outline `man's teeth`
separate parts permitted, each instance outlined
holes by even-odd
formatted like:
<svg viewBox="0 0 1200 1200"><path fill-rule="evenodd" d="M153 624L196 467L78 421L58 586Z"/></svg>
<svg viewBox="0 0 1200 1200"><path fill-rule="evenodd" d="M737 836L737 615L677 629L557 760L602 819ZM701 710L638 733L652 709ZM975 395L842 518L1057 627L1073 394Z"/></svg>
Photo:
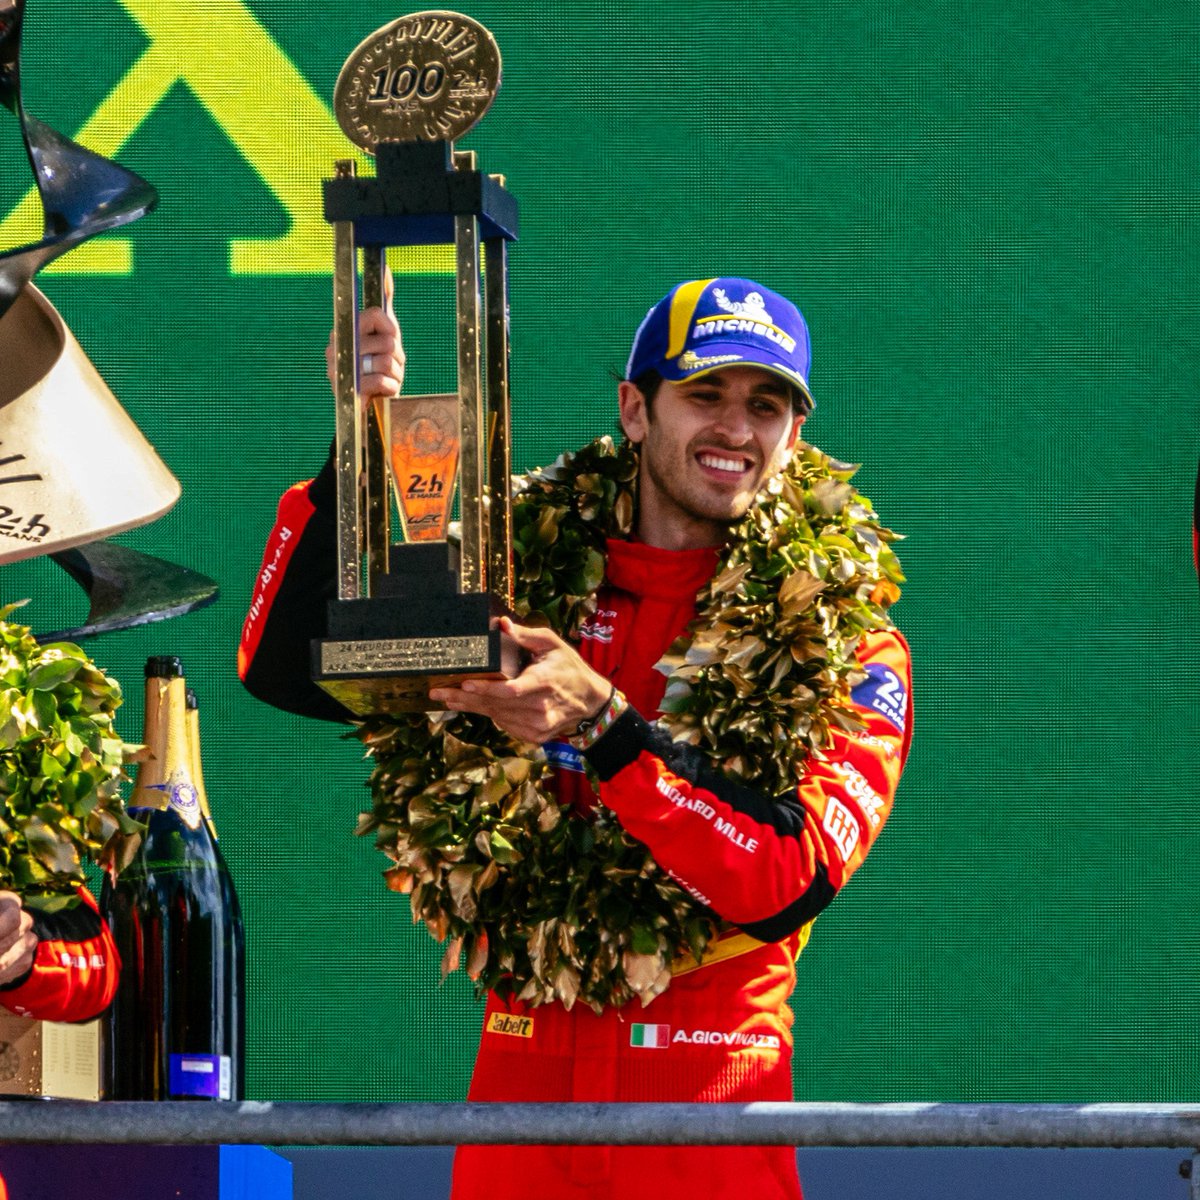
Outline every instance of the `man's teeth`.
<svg viewBox="0 0 1200 1200"><path fill-rule="evenodd" d="M745 468L745 460L727 458L708 453L699 455L699 462L706 467L732 472L742 472Z"/></svg>

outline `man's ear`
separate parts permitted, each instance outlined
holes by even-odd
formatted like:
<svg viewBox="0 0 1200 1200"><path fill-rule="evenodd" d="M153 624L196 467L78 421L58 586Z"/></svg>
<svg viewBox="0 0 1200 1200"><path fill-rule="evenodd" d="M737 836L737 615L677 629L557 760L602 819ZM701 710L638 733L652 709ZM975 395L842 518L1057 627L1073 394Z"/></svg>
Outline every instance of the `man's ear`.
<svg viewBox="0 0 1200 1200"><path fill-rule="evenodd" d="M621 381L618 386L619 419L624 432L631 442L637 444L644 440L648 430L649 420L649 411L645 396L637 386L629 381Z"/></svg>
<svg viewBox="0 0 1200 1200"><path fill-rule="evenodd" d="M792 424L791 429L786 446L787 453L790 455L793 451L808 414L804 413L795 414Z"/></svg>

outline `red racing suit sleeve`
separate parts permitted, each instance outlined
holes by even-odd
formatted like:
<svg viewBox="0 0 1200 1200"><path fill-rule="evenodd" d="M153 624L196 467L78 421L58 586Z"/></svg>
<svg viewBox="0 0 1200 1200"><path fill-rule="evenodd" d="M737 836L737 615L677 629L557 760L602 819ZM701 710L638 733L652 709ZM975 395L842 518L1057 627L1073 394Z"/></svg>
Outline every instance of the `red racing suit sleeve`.
<svg viewBox="0 0 1200 1200"><path fill-rule="evenodd" d="M275 523L268 540L239 643L238 674L248 691L257 698L283 710L305 716L343 722L350 718L348 711L311 680L310 642L326 633L327 603L336 595L336 531L334 466L330 458L315 479L290 488L280 500Z"/></svg>
<svg viewBox="0 0 1200 1200"><path fill-rule="evenodd" d="M100 916L95 900L82 886L79 891L80 903L72 909L50 914L32 910L33 928L39 939L32 968L20 979L0 987L0 1005L21 1016L61 1022L87 1021L97 1016L110 1004L116 990L120 967L119 955L108 928Z"/></svg>
<svg viewBox="0 0 1200 1200"><path fill-rule="evenodd" d="M865 858L889 814L911 739L911 666L907 643L896 630L865 634L858 655L867 677L852 692L852 705L866 727L860 733L835 732L823 757L810 756L804 777L791 794L773 799L714 769L696 747L676 743L629 708L585 754L599 781L599 796L630 834L647 845L657 862L698 899L723 918L762 941L777 942L813 919L833 898Z"/></svg>

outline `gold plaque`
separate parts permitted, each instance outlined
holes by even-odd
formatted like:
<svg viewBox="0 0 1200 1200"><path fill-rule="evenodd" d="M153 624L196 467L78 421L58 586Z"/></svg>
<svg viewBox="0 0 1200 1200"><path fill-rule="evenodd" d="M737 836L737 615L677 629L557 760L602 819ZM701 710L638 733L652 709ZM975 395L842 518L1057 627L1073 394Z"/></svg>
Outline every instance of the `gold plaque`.
<svg viewBox="0 0 1200 1200"><path fill-rule="evenodd" d="M98 1100L100 1095L100 1024L98 1020L75 1025L30 1019L0 1009L0 1096L45 1096L67 1099Z"/></svg>

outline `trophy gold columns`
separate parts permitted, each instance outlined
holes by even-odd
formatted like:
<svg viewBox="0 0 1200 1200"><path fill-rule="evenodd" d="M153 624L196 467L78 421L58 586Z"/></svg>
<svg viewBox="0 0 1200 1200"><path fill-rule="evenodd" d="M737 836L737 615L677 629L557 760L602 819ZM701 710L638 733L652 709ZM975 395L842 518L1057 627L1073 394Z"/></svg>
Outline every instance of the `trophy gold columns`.
<svg viewBox="0 0 1200 1200"><path fill-rule="evenodd" d="M457 12L436 11L408 15L373 33L349 56L338 79L333 103L342 129L376 160L375 178L357 177L352 160L339 162L324 188L324 213L334 229L334 330L337 508L337 597L328 608L328 636L313 643L313 679L355 714L437 708L426 695L431 687L472 675L499 677L516 673L516 649L491 625L511 604L510 430L508 388L507 242L517 237L518 209L501 176L480 172L474 151L456 151L452 142L482 117L500 85L500 56L487 29ZM452 243L455 248L457 391L448 395L403 396L365 408L359 391L358 305L382 305L387 247ZM388 475L392 480L405 541L390 544ZM447 537L457 467L461 537L457 548Z"/></svg>

